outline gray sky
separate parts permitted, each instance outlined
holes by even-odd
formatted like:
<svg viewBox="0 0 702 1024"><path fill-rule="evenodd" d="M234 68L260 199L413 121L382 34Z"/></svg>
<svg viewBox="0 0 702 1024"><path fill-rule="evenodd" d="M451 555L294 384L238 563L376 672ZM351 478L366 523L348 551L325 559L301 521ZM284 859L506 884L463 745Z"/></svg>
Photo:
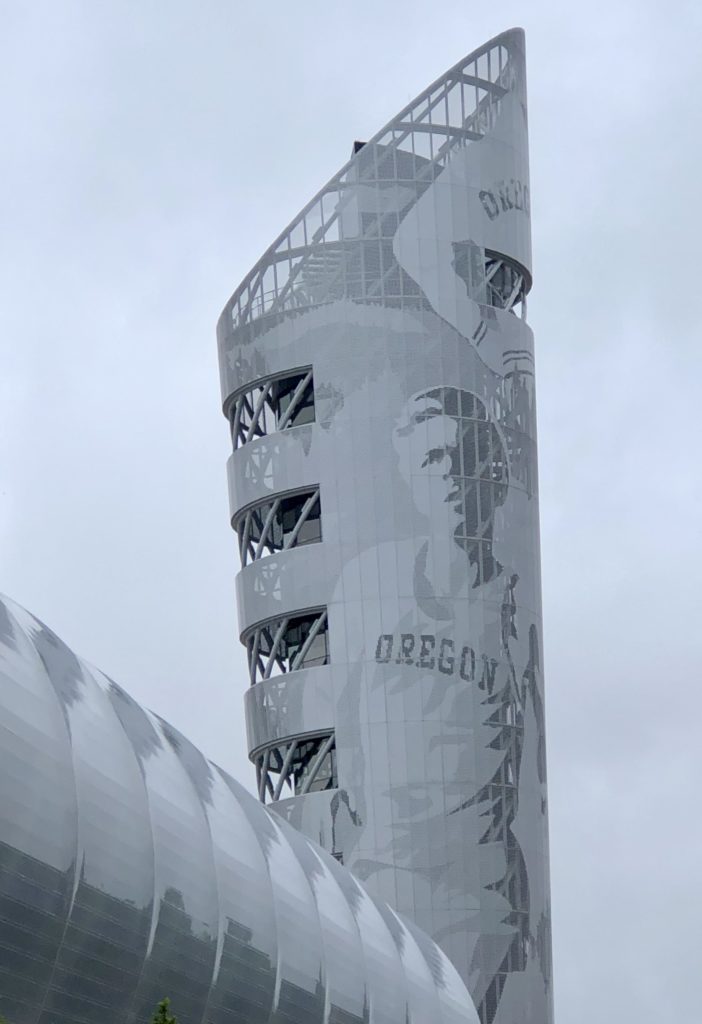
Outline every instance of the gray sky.
<svg viewBox="0 0 702 1024"><path fill-rule="evenodd" d="M214 327L219 311L241 277L293 215L347 158L354 138L367 138L435 77L490 36L517 23L527 28L535 278L529 309L537 351L557 1024L698 1022L701 889L700 579L700 127L702 123L702 4L632 0L582 3L362 0L343 5L311 0L262 4L238 0L0 0L1 165L0 589L42 618L74 648L186 733L217 761L251 786L242 719L244 657L235 640L235 542L228 525L225 465L229 444L219 398Z"/></svg>

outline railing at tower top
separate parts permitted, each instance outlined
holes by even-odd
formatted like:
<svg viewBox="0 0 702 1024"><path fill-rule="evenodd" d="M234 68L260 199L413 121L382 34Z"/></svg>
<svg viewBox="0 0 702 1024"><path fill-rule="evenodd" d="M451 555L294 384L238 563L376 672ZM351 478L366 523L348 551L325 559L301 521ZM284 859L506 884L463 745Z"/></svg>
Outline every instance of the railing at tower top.
<svg viewBox="0 0 702 1024"><path fill-rule="evenodd" d="M307 205L266 252L232 296L225 310L229 330L248 324L266 315L309 306L311 293L304 282L321 271L331 277L344 275L344 250L347 245L378 237L378 219L371 218L366 229L346 231L345 213L358 194L358 185L400 181L420 191L440 174L454 150L481 138L491 130L501 108L501 100L516 84L518 53L509 51L515 36L506 32L466 57L426 90L364 146ZM385 283L380 279L378 287L380 293Z"/></svg>

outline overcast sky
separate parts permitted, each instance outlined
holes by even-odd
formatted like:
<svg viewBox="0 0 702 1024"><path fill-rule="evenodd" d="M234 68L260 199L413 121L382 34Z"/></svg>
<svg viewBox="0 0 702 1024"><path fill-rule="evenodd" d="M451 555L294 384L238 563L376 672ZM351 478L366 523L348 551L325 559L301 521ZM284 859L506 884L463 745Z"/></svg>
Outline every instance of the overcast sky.
<svg viewBox="0 0 702 1024"><path fill-rule="evenodd" d="M528 316L536 333L557 1024L693 1024L700 1019L700 919L702 915L700 529L701 295L699 138L702 125L702 3L592 0L586 3L360 0L351 3L218 0L0 0L2 122L0 232L0 589L43 619L74 648L186 733L213 758L251 787L242 717L245 660L236 640L234 537L229 528L225 471L229 436L220 409L214 323L231 291L277 233L348 157L353 139L366 139L445 69L495 33L519 23L527 29L535 280Z"/></svg>

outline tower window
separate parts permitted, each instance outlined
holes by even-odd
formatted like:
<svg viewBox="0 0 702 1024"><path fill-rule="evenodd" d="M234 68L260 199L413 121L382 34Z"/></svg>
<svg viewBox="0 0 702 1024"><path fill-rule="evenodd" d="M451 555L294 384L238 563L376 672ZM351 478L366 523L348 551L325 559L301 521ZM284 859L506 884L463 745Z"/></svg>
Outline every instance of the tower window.
<svg viewBox="0 0 702 1024"><path fill-rule="evenodd" d="M291 738L262 750L255 756L259 796L262 802L274 801L291 796L334 789L338 786L336 761L335 734L331 732L320 735Z"/></svg>
<svg viewBox="0 0 702 1024"><path fill-rule="evenodd" d="M316 611L269 621L254 628L246 639L251 685L276 675L327 664L329 660L328 627L327 608Z"/></svg>
<svg viewBox="0 0 702 1024"><path fill-rule="evenodd" d="M314 422L315 418L313 371L309 369L260 382L237 396L233 402L229 412L234 450L257 437L262 437L277 431Z"/></svg>
<svg viewBox="0 0 702 1024"><path fill-rule="evenodd" d="M526 297L531 285L531 279L527 270L515 261L503 254L482 248L472 241L453 243L454 256L453 265L455 272L465 285L469 296L479 303L510 312L522 319L526 319Z"/></svg>
<svg viewBox="0 0 702 1024"><path fill-rule="evenodd" d="M237 518L234 525L237 533L242 566L270 554L304 545L318 542L322 539L320 493L317 487L297 493L279 496L259 503L249 508Z"/></svg>

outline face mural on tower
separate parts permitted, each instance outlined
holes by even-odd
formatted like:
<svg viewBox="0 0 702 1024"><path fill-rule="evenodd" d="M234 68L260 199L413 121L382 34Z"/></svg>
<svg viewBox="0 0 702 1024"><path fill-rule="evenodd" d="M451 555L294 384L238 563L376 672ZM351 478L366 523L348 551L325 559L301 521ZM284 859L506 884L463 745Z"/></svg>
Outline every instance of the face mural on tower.
<svg viewBox="0 0 702 1024"><path fill-rule="evenodd" d="M552 1015L533 338L526 321L526 296L531 284L528 163L523 33L514 30L496 38L452 69L355 154L258 263L225 308L219 327L223 397L235 447L229 466L232 518L244 567L237 577L239 632L248 649L251 683L246 699L249 738L261 799L343 861L374 893L429 932L449 955L470 989L480 1024L548 1024Z"/></svg>

